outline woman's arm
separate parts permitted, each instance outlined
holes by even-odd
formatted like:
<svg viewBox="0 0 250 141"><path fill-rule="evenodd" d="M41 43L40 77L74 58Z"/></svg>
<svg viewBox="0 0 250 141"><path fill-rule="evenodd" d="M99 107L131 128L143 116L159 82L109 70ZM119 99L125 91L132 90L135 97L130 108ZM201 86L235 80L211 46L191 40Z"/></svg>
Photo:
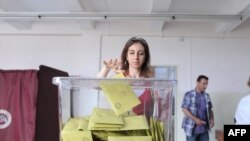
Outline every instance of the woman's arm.
<svg viewBox="0 0 250 141"><path fill-rule="evenodd" d="M103 78L107 76L110 70L110 68L107 68L105 65L97 75L98 78Z"/></svg>

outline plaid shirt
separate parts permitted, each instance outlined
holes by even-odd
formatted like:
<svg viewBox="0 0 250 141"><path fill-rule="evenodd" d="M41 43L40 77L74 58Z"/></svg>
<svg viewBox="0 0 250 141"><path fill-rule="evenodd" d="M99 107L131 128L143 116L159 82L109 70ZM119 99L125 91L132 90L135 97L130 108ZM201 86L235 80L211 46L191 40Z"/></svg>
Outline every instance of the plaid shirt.
<svg viewBox="0 0 250 141"><path fill-rule="evenodd" d="M197 114L196 99L196 94L195 90L191 90L191 91L186 92L182 102L182 108L187 108L195 117ZM186 116L184 116L182 124L182 128L183 128L187 136L192 136L193 134L193 130L195 126L195 122L191 119ZM209 116L209 111L210 111L212 107L212 103L210 97L208 93L204 92L203 94L204 94L206 102L207 119L209 119L210 115Z"/></svg>

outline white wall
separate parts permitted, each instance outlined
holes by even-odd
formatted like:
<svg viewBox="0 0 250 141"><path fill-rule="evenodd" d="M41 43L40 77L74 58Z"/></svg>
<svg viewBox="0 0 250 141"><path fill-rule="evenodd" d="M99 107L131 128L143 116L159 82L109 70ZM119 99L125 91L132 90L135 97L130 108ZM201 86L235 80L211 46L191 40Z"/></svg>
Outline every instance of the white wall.
<svg viewBox="0 0 250 141"><path fill-rule="evenodd" d="M64 70L68 72L72 75L95 76L98 69L100 40L99 36L92 35L88 36L76 35L62 35L64 36L56 35L4 35L0 37L0 59L1 69L27 69L31 68L38 69L39 65L43 64L60 69Z"/></svg>
<svg viewBox="0 0 250 141"><path fill-rule="evenodd" d="M176 119L176 129L178 136L176 136L177 141L181 141L185 140L185 136L181 127L181 123L183 115L180 108L181 103L184 92L195 87L195 79L200 74L206 74L210 77L208 89L214 104L215 118L215 127L212 132L210 141L214 141L214 130L215 129L223 128L223 124L227 124L232 123L232 120L236 106L240 98L248 92L248 88L246 82L249 76L250 68L250 57L248 54L250 50L249 46L250 42L248 32L250 28L241 29L227 35L209 34L209 31L198 31L182 27L186 30L172 31L166 30L161 37L162 33L157 31L148 31L142 27L132 26L132 28L122 28L117 25L113 25L112 28L101 25L94 30L84 31L72 25L72 30L70 25L64 26L38 26L32 31L5 30L9 27L0 25L0 62L0 69L28 69L30 68L37 69L40 64L46 65L67 71L72 75L77 75L95 77L104 59L115 58L120 56L121 50L125 43L131 36L138 35L146 39L150 46L152 60L152 65L176 65L178 69L178 89L176 105L177 116ZM82 96L80 99L85 100Z"/></svg>
<svg viewBox="0 0 250 141"><path fill-rule="evenodd" d="M152 65L176 65L178 69L178 90L176 107L177 113L177 118L176 127L178 136L176 137L178 141L185 140L185 136L181 128L181 124L183 115L180 108L184 92L195 87L196 78L200 74L204 74L210 77L208 90L214 103L215 121L216 124L211 134L211 138L214 138L215 129L222 129L224 124L232 124L235 109L240 98L245 95L248 91L246 83L248 79L250 70L250 65L248 52L250 52L248 45L250 42L248 39L233 39L201 38L186 38L183 40L177 37L169 37L165 38L159 37L150 37L146 36L145 38L149 44L152 57ZM119 57L122 49L126 40L130 38L129 36L105 36L103 39L103 45L102 58L104 59L112 57Z"/></svg>

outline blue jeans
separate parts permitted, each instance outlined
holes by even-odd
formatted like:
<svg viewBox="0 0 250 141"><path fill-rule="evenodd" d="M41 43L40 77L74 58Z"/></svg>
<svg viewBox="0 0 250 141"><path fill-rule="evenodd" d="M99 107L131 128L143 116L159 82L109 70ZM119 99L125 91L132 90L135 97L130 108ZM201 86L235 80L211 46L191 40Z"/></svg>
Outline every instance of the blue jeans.
<svg viewBox="0 0 250 141"><path fill-rule="evenodd" d="M209 141L209 133L208 132L204 132L206 133L191 135L193 136L186 136L186 141Z"/></svg>

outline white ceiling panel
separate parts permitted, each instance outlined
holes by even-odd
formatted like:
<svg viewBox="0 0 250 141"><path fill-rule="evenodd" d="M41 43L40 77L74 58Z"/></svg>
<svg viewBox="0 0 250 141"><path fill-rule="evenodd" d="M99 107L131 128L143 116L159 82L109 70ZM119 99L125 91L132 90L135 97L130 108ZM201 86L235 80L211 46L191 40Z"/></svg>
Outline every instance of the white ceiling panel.
<svg viewBox="0 0 250 141"><path fill-rule="evenodd" d="M213 14L235 14L241 10L244 6L250 2L249 0L173 0L169 11L175 13L194 13Z"/></svg>

